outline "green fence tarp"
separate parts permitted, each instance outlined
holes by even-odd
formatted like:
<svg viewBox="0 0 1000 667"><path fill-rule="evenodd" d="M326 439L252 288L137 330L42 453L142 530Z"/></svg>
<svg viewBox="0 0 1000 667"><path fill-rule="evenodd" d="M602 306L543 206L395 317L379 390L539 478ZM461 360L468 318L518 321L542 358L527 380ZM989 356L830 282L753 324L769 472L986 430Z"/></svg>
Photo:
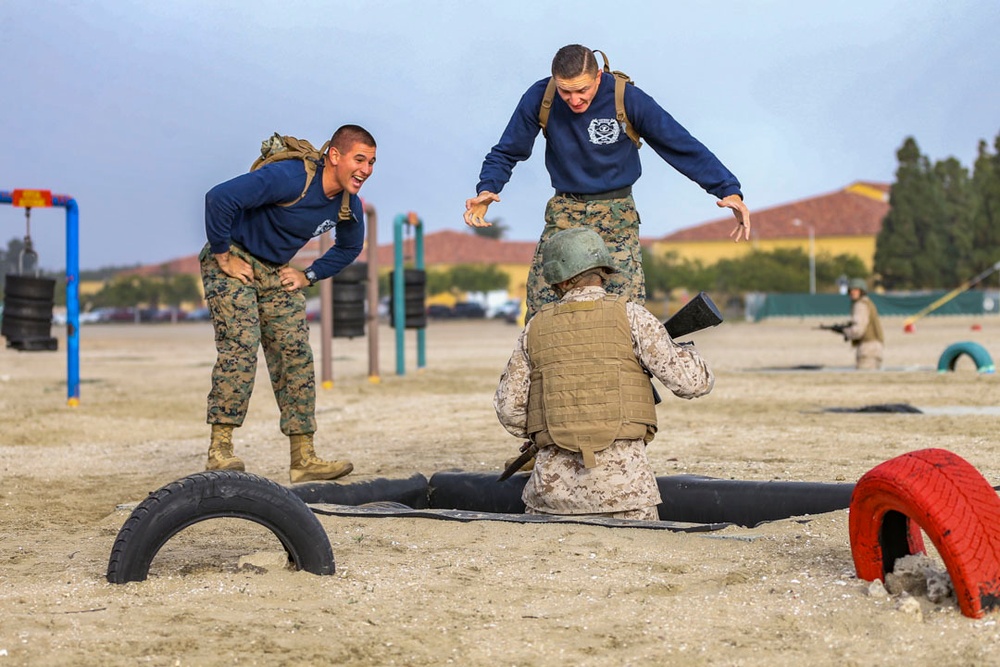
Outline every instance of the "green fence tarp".
<svg viewBox="0 0 1000 667"><path fill-rule="evenodd" d="M752 316L753 322L772 317L850 317L850 298L846 295L793 293L789 294L767 294L760 306ZM945 295L945 290L914 295L892 294L868 294L882 316L909 316L917 313ZM958 295L929 313L928 316L952 315L980 315L986 312L984 291L969 290Z"/></svg>

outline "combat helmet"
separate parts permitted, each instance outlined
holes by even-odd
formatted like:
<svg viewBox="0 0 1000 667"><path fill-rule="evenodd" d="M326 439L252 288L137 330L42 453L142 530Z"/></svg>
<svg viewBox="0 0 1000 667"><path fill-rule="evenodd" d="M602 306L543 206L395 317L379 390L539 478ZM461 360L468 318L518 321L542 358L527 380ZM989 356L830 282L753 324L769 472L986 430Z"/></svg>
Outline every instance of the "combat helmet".
<svg viewBox="0 0 1000 667"><path fill-rule="evenodd" d="M543 277L547 284L553 285L574 277L592 268L603 267L610 271L616 270L606 245L598 233L588 228L579 227L560 230L548 239L543 248Z"/></svg>
<svg viewBox="0 0 1000 667"><path fill-rule="evenodd" d="M866 279L861 278L854 278L849 281L848 289L858 289L866 293L868 292Z"/></svg>

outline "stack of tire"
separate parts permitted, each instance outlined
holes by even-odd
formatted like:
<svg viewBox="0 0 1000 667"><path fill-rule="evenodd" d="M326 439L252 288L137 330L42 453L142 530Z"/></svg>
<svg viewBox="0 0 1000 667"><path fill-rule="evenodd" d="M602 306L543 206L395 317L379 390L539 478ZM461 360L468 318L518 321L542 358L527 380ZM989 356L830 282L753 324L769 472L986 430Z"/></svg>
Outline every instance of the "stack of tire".
<svg viewBox="0 0 1000 667"><path fill-rule="evenodd" d="M427 327L427 317L425 301L426 291L426 271L419 269L403 269L404 285L404 309L405 329L421 329ZM396 326L395 318L396 316L395 271L391 271L390 276L390 324L394 329Z"/></svg>
<svg viewBox="0 0 1000 667"><path fill-rule="evenodd" d="M365 335L365 303L367 291L367 262L357 262L346 267L332 279L333 289L333 338L351 338Z"/></svg>
<svg viewBox="0 0 1000 667"><path fill-rule="evenodd" d="M3 316L0 334L7 339L6 347L24 351L55 351L58 346L58 340L50 335L53 310L53 299L56 280L52 279L14 274L7 274L5 279Z"/></svg>

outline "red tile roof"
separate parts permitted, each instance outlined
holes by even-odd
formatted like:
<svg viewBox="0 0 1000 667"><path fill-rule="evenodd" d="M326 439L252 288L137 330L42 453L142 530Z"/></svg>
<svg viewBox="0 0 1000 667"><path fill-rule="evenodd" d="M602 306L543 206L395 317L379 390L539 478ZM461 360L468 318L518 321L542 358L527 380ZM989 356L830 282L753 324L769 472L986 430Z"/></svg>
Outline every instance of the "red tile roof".
<svg viewBox="0 0 1000 667"><path fill-rule="evenodd" d="M873 236L878 234L883 220L890 208L888 202L889 184L859 181L841 190L769 208L751 211L752 236L759 239L797 238L808 236L810 224L816 236ZM727 238L734 225L732 215L677 231L661 238L663 242L714 241Z"/></svg>
<svg viewBox="0 0 1000 667"><path fill-rule="evenodd" d="M200 275L200 265L197 254L179 258L156 264L149 264L121 271L115 274L121 276L135 275L142 276L154 276L187 274Z"/></svg>
<svg viewBox="0 0 1000 667"><path fill-rule="evenodd" d="M889 209L888 196L890 184L858 181L841 190L766 209L752 210L752 234L758 239L795 238L808 236L809 225L813 226L815 236L873 236L880 230L882 221ZM425 265L484 264L530 265L537 241L504 241L478 236L468 231L443 230L424 234ZM674 232L657 240L667 242L727 240L733 225L733 217L728 216ZM119 275L200 274L200 269L197 254L123 271ZM377 257L380 266L391 266L395 260L393 242L379 244ZM315 238L307 244L297 256L298 263L305 264L318 256L319 242ZM404 259L413 260L414 239L411 233L404 241ZM644 248L650 246L655 239L644 238L639 241ZM359 261L367 261L367 247L359 257ZM795 225L794 220L801 220L801 225Z"/></svg>

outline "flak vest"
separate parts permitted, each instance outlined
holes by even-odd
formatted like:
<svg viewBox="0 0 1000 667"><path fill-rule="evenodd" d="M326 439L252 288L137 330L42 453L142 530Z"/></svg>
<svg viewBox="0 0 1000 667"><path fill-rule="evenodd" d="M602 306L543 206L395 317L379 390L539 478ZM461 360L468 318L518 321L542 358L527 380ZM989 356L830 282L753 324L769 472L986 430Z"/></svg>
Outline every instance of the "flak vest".
<svg viewBox="0 0 1000 667"><path fill-rule="evenodd" d="M539 447L554 444L569 451L582 453L585 467L596 466L594 453L607 448L617 439L643 439L649 443L658 428L651 383L634 354L625 298L611 295L597 300L547 304L532 318L527 339L527 349L531 364L526 426L529 437Z"/></svg>
<svg viewBox="0 0 1000 667"><path fill-rule="evenodd" d="M884 342L884 335L876 307L872 301L866 296L858 300L867 307L869 316L868 326L860 339L852 341L853 346L857 346L865 342L875 341Z"/></svg>

